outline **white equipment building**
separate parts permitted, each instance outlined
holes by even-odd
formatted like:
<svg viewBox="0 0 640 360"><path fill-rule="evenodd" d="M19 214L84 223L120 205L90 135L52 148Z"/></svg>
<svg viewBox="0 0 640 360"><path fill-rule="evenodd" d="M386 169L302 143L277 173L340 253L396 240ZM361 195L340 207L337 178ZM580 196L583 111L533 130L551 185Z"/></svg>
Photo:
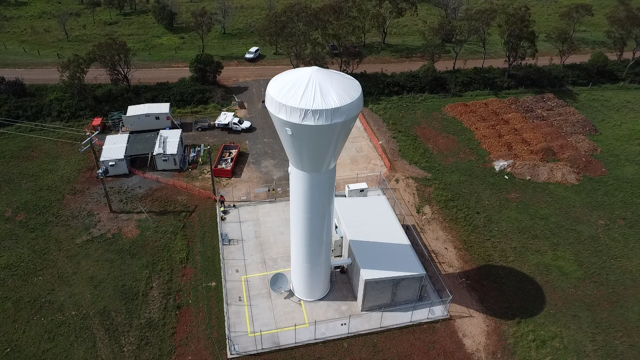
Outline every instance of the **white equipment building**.
<svg viewBox="0 0 640 360"><path fill-rule="evenodd" d="M302 300L317 300L322 298L330 291L331 245L333 225L336 165L339 156L363 106L363 96L361 86L354 78L341 72L315 67L306 67L286 71L274 77L269 83L266 90L265 104L289 159L290 195L291 280L293 293Z"/></svg>
<svg viewBox="0 0 640 360"><path fill-rule="evenodd" d="M184 153L184 146L182 138L182 129L174 129L172 130L161 130L157 136L156 143L153 153L157 170L170 170L185 169L187 164L187 159Z"/></svg>
<svg viewBox="0 0 640 360"><path fill-rule="evenodd" d="M174 121L171 115L170 108L170 103L150 103L146 104L134 105L128 107L127 114L122 117L123 121L123 130L130 132L165 129L171 128Z"/></svg>
<svg viewBox="0 0 640 360"><path fill-rule="evenodd" d="M346 269L361 312L383 307L389 307L417 301L422 293L426 291L425 280L426 272L388 200L383 194L375 195L353 196L335 199L336 232L341 239L343 252L341 257L351 259L351 263Z"/></svg>
<svg viewBox="0 0 640 360"><path fill-rule="evenodd" d="M113 176L127 174L129 173L129 159L125 155L129 138L129 134L120 134L116 135L110 135L106 137L102 150L100 162L108 171L107 176Z"/></svg>

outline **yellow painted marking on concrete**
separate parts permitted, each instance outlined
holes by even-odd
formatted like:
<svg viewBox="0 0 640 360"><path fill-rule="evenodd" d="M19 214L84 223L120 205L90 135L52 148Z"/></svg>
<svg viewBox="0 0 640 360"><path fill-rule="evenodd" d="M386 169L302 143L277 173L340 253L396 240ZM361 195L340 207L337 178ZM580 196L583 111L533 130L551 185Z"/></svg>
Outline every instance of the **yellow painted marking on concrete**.
<svg viewBox="0 0 640 360"><path fill-rule="evenodd" d="M247 325L249 334L251 333L250 327L249 314L247 302L246 290L245 281L245 277L247 276L243 276L242 279L243 293L245 309Z"/></svg>
<svg viewBox="0 0 640 360"><path fill-rule="evenodd" d="M242 279L243 290L245 310L248 332L248 336L256 336L263 335L285 331L293 330L301 328L309 327L309 323L303 299L301 302L305 320L305 324L298 325L291 327L280 328L278 329L260 332L255 333L251 333L248 304L247 301L246 286L245 282L246 278L261 276L275 273L287 271L291 270L290 267L289 269L285 269L243 276Z"/></svg>
<svg viewBox="0 0 640 360"><path fill-rule="evenodd" d="M302 299L301 302L303 311L306 324L308 326L309 324L306 311L304 304L304 302Z"/></svg>
<svg viewBox="0 0 640 360"><path fill-rule="evenodd" d="M256 274L247 275L242 278L245 278L254 277L266 275L275 273L280 272L288 271L291 270L290 267L289 269L285 269L273 271L260 273Z"/></svg>

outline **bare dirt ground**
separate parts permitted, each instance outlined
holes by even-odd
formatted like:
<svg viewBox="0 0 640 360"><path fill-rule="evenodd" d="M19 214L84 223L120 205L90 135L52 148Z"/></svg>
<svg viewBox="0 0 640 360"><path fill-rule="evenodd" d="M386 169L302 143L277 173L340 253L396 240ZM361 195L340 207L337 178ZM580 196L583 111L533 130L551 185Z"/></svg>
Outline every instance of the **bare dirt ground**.
<svg viewBox="0 0 640 360"><path fill-rule="evenodd" d="M444 111L459 119L465 126L474 131L483 148L489 152L493 160L514 160L514 164L507 169L517 177L540 182L556 182L568 184L577 184L585 174L594 177L608 175L605 165L590 155L600 151L599 147L584 135L598 134L596 127L585 117L565 102L550 94L522 98L510 98L505 100L493 99L464 103L449 104Z"/></svg>
<svg viewBox="0 0 640 360"><path fill-rule="evenodd" d="M494 359L504 355L501 325L495 320L474 309L481 309L481 304L467 286L469 279L462 279L456 275L475 267L472 262L465 253L453 230L443 219L436 205L432 202L421 209L421 214L417 214L418 192L429 194L431 189L424 187L418 189L414 179L430 175L408 163L400 157L397 144L379 116L365 108L363 113L379 141L391 164L391 171L388 177L389 182L406 204L405 208L416 220L424 240L442 273L446 285L454 296L454 302L451 306L450 312L456 332L455 335L456 341L460 340L471 358L482 359ZM458 154L466 154L465 150L458 145L456 138L452 139L438 132L434 129L422 129L425 135L434 135L436 139L429 143L436 153L455 154L454 159L460 159ZM472 304L466 307L457 304ZM445 276L451 273L455 276Z"/></svg>

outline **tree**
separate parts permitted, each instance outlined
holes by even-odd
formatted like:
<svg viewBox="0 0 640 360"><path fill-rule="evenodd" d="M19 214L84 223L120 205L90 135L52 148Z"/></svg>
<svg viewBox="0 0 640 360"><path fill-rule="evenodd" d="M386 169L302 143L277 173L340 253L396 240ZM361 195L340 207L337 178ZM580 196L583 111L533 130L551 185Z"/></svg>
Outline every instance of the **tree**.
<svg viewBox="0 0 640 360"><path fill-rule="evenodd" d="M430 3L435 7L440 10L442 18L447 19L457 19L460 17L464 4L463 0L431 0Z"/></svg>
<svg viewBox="0 0 640 360"><path fill-rule="evenodd" d="M638 59L637 55L640 50L640 7L633 8L628 0L619 0L615 8L608 14L607 19L609 27L605 34L610 39L612 47L616 53L618 60L622 60L626 48L629 41L633 43L631 59L625 70L623 77L625 77L629 69Z"/></svg>
<svg viewBox="0 0 640 360"><path fill-rule="evenodd" d="M426 31L423 35L423 50L425 61L426 59L429 64L433 65L441 59L443 55L447 54L448 50L446 46L440 37L432 35L434 33L430 31Z"/></svg>
<svg viewBox="0 0 640 360"><path fill-rule="evenodd" d="M361 37L362 46L366 46L366 39L372 28L374 16L375 12L374 13L373 3L369 0L346 0L347 7L351 9L350 13L354 15L351 20L358 32Z"/></svg>
<svg viewBox="0 0 640 360"><path fill-rule="evenodd" d="M394 20L404 17L409 12L417 12L417 0L374 0L374 12L372 15L373 23L376 30L379 33L382 44L386 44L386 40L388 35L390 26Z"/></svg>
<svg viewBox="0 0 640 360"><path fill-rule="evenodd" d="M261 23L258 25L258 29L261 39L274 48L274 54L279 54L279 46L280 46L283 28L288 20L288 19L283 12L277 10L275 6L275 1L269 0L267 12Z"/></svg>
<svg viewBox="0 0 640 360"><path fill-rule="evenodd" d="M87 2L85 4L86 8L91 12L93 22L95 25L95 13L97 9L98 8L102 6L102 4L101 0L87 0Z"/></svg>
<svg viewBox="0 0 640 360"><path fill-rule="evenodd" d="M280 46L289 59L292 67L307 66L313 65L327 67L328 61L326 46L322 42L318 32L319 27L317 23L318 19L317 14L312 6L305 2L295 2L290 4L285 8L278 10L280 18L286 19L281 27Z"/></svg>
<svg viewBox="0 0 640 360"><path fill-rule="evenodd" d="M576 40L575 35L577 28L583 21L586 17L594 15L592 5L579 3L567 6L559 15L560 25L554 28L545 36L546 40L558 50L558 54L561 66L564 65L568 57L580 50L580 46Z"/></svg>
<svg viewBox="0 0 640 360"><path fill-rule="evenodd" d="M192 75L191 78L200 84L209 85L217 84L217 78L221 73L224 67L222 63L214 59L213 55L207 53L201 52L192 59L189 64L189 68Z"/></svg>
<svg viewBox="0 0 640 360"><path fill-rule="evenodd" d="M573 54L579 50L579 46L573 37L570 28L563 26L558 26L553 28L550 33L546 34L545 39L553 46L557 49L561 67L564 65L569 56Z"/></svg>
<svg viewBox="0 0 640 360"><path fill-rule="evenodd" d="M448 45L454 54L453 69L455 70L458 57L466 44L474 34L475 29L473 27L474 23L472 22L470 17L464 16L458 13L451 17L447 18L442 17L435 26L430 27L433 36L441 39L443 43Z"/></svg>
<svg viewBox="0 0 640 360"><path fill-rule="evenodd" d="M499 11L497 22L498 34L502 42L502 46L506 57L507 69L506 75L509 75L513 65L518 64L529 57L534 58L538 51L536 42L538 37L534 29L535 22L532 18L530 9L528 5L516 3L515 4L503 6Z"/></svg>
<svg viewBox="0 0 640 360"><path fill-rule="evenodd" d="M201 53L204 53L205 49L205 45L204 41L207 36L211 31L214 25L213 14L208 10L204 7L199 8L201 9L197 9L192 12L192 16L194 29L198 36L201 40Z"/></svg>
<svg viewBox="0 0 640 360"><path fill-rule="evenodd" d="M155 0L154 4L152 7L152 14L157 23L161 25L165 28L169 29L173 28L175 22L177 18L177 14L168 3L162 0Z"/></svg>
<svg viewBox="0 0 640 360"><path fill-rule="evenodd" d="M85 84L85 78L92 64L92 60L77 54L72 55L58 64L58 69L60 76L60 81L64 86L68 87L71 91L77 95L80 95Z"/></svg>
<svg viewBox="0 0 640 360"><path fill-rule="evenodd" d="M116 0L103 0L104 5L109 9L109 15L111 20L112 18L112 14L111 10L113 9L117 9L117 5Z"/></svg>
<svg viewBox="0 0 640 360"><path fill-rule="evenodd" d="M71 17L71 13L67 11L63 10L58 13L56 19L59 26L64 33L66 37L66 40L69 41L69 36L67 27L68 25L68 21L69 21Z"/></svg>
<svg viewBox="0 0 640 360"><path fill-rule="evenodd" d="M132 71L131 66L131 50L125 41L112 38L96 44L90 54L90 58L96 62L106 70L112 84L117 85L122 85L131 86L130 76Z"/></svg>
<svg viewBox="0 0 640 360"><path fill-rule="evenodd" d="M216 7L216 12L215 14L218 22L219 22L223 34L226 34L226 28L229 23L234 11L234 5L232 0L217 0Z"/></svg>
<svg viewBox="0 0 640 360"><path fill-rule="evenodd" d="M473 24L472 26L475 31L475 37L481 44L483 51L483 59L481 67L483 68L485 63L487 51L487 44L490 37L490 32L494 25L497 17L497 8L491 1L487 1L474 8L470 9L468 16L472 20Z"/></svg>

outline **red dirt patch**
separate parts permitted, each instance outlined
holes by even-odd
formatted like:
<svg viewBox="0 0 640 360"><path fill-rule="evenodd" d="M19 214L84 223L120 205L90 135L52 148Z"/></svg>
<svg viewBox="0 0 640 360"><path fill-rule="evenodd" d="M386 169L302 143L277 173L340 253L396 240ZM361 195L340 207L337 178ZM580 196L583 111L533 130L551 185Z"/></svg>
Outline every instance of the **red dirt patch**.
<svg viewBox="0 0 640 360"><path fill-rule="evenodd" d="M7 217L11 216L12 212L12 209L11 208L7 208L6 212L5 213L5 217Z"/></svg>
<svg viewBox="0 0 640 360"><path fill-rule="evenodd" d="M184 284L189 282L193 276L195 272L195 269L188 265L182 269L182 283Z"/></svg>
<svg viewBox="0 0 640 360"><path fill-rule="evenodd" d="M468 149L465 148L458 144L457 138L451 135L442 133L424 124L416 128L416 132L420 137L430 148L434 153L439 154L443 157L445 161L466 160L473 159L473 156Z"/></svg>
<svg viewBox="0 0 640 360"><path fill-rule="evenodd" d="M130 239L135 238L140 234L140 231L137 226L137 222L133 223L127 224L121 228L121 232L123 236Z"/></svg>
<svg viewBox="0 0 640 360"><path fill-rule="evenodd" d="M196 315L191 307L182 307L178 313L178 323L175 330L174 341L175 347L174 360L204 359L215 359L215 352L211 347L211 343L207 340L206 329L197 326L198 323L197 318L205 315L201 314ZM199 341L194 341L194 338L198 338Z"/></svg>
<svg viewBox="0 0 640 360"><path fill-rule="evenodd" d="M18 221L22 221L25 217L24 213L20 213L16 216L16 220Z"/></svg>
<svg viewBox="0 0 640 360"><path fill-rule="evenodd" d="M507 169L517 177L540 182L557 182L569 184L577 184L584 174L595 177L609 174L603 164L589 155L601 152L600 148L584 135L599 132L589 120L565 102L550 94L545 94L521 99L511 98L504 100L492 99L467 103L450 104L445 108L445 112L457 118L473 131L483 147L489 152L493 160L514 160L514 164Z"/></svg>

